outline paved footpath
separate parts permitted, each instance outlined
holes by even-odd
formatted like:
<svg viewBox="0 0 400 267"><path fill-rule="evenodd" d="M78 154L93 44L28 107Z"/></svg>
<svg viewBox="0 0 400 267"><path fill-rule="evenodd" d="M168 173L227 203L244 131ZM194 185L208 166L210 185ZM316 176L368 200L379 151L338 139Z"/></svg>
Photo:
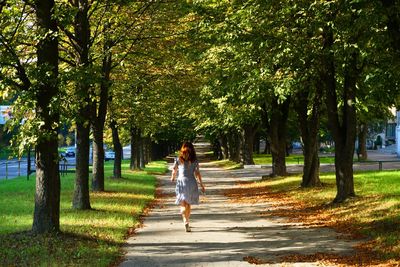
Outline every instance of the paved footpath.
<svg viewBox="0 0 400 267"><path fill-rule="evenodd" d="M326 253L349 254L354 253L353 246L357 243L348 240L338 239L338 234L329 228L304 228L300 224L286 223L283 218L260 217L258 213L267 211L270 204L266 203L248 204L239 204L230 202L222 193L222 189L232 188L237 180L258 180L266 171L259 169L226 171L222 169L202 166L201 170L207 192L205 196L201 196L201 204L193 207L191 221L192 233L186 233L179 213L179 209L174 203L174 185L169 180L169 175L160 177L160 187L164 194L164 197L145 219L143 228L138 229L137 233L128 240L124 248L126 252L125 258L120 266L156 267L157 266L255 266L244 260L245 256L259 258L271 262L265 266L318 266L318 263L282 263L281 257L298 253L303 254Z"/></svg>

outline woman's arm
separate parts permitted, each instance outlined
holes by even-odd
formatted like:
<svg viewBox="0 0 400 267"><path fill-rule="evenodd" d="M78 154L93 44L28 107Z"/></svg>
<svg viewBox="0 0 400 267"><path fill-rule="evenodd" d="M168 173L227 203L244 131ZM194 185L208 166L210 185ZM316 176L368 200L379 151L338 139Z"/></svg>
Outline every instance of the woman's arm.
<svg viewBox="0 0 400 267"><path fill-rule="evenodd" d="M178 166L176 165L174 165L171 176L170 180L173 182L175 179L177 172Z"/></svg>
<svg viewBox="0 0 400 267"><path fill-rule="evenodd" d="M204 185L202 181L202 177L200 172L198 168L197 170L196 168L195 175L197 178L200 184L202 192L204 193L205 192L205 188Z"/></svg>

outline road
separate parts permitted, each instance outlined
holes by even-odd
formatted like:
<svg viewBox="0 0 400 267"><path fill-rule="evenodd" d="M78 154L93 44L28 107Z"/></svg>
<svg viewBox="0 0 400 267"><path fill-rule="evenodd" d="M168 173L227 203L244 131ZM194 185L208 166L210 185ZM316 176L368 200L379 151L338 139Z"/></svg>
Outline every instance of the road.
<svg viewBox="0 0 400 267"><path fill-rule="evenodd" d="M20 160L16 159L8 160L0 160L0 180L9 179L15 178L19 176L26 176L27 174L27 158L23 158ZM75 161L75 157L68 157L70 158L66 158L68 164L72 164L75 165L76 159ZM31 170L34 170L35 168L34 158L32 156L31 161Z"/></svg>
<svg viewBox="0 0 400 267"><path fill-rule="evenodd" d="M15 159L11 160L0 160L0 180L7 179L11 179L19 176L23 176L27 174L27 158L24 158L20 160ZM32 157L32 167L34 162Z"/></svg>
<svg viewBox="0 0 400 267"><path fill-rule="evenodd" d="M0 160L0 180L9 179L15 178L19 176L26 176L27 174L27 158L22 158L19 162L17 159L9 160ZM127 146L123 148L123 153L124 159L129 159L130 157L130 146ZM66 157L67 164L75 165L76 161L76 157ZM32 156L31 161L31 169L35 169L34 159ZM90 162L91 164L91 159Z"/></svg>

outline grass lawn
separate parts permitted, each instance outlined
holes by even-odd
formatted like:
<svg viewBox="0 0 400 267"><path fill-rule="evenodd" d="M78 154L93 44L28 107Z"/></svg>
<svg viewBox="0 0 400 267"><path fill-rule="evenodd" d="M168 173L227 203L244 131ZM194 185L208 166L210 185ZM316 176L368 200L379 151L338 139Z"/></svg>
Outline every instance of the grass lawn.
<svg viewBox="0 0 400 267"><path fill-rule="evenodd" d="M239 163L234 162L229 160L216 160L218 161L213 161L209 163L205 163L205 165L210 164L219 167L229 170L238 169L243 168L243 165Z"/></svg>
<svg viewBox="0 0 400 267"><path fill-rule="evenodd" d="M29 231L31 229L33 213L35 182L33 178L29 182L23 177L0 182L0 266L19 266L23 265L40 266L108 266L117 261L121 255L121 246L126 238L129 231L140 224L139 218L145 207L154 197L156 182L154 174L163 174L167 169L165 162L151 162L144 171L129 171L129 162L123 161L123 179L111 179L113 162L105 163L106 180L105 184L106 192L96 193L90 192L92 210L86 211L78 211L71 208L74 183L74 174L69 174L61 177L60 225L62 233L56 236L52 235L33 236Z"/></svg>
<svg viewBox="0 0 400 267"><path fill-rule="evenodd" d="M255 164L272 164L272 155L268 154L254 154L253 156ZM303 164L304 158L302 154L298 154L298 155L293 154L286 157L286 164ZM320 163L323 164L334 164L334 157L332 156L320 156ZM356 161L357 159L358 158L353 159Z"/></svg>
<svg viewBox="0 0 400 267"><path fill-rule="evenodd" d="M324 184L322 188L299 188L301 176L278 177L263 181L240 185L239 194L234 193L229 196L237 199L241 196L248 201L253 198L253 201L267 201L272 199L281 204L268 214L294 218L310 226L329 226L335 228L339 231L354 236L362 237L369 241L360 246L365 253L362 255L376 255L378 262L385 261L390 265L399 266L400 250L400 171L382 171L380 172L361 172L355 173L355 188L357 197L350 199L344 203L335 205L330 203L336 195L335 175L331 173L321 175L321 179Z"/></svg>

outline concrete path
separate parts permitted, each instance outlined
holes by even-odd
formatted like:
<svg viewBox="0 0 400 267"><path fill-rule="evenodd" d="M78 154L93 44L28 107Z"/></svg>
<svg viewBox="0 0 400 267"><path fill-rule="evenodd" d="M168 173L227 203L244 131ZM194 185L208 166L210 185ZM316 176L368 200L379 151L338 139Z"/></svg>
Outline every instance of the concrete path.
<svg viewBox="0 0 400 267"><path fill-rule="evenodd" d="M125 260L120 266L136 266L140 267L155 266L254 266L243 259L247 256L262 259L267 266L317 266L317 263L283 263L280 257L297 253L304 254L327 253L350 254L354 252L352 248L355 242L337 238L338 234L331 229L323 228L305 228L298 224L291 224L285 223L283 218L259 217L259 212L265 212L270 207L270 203L244 204L231 203L223 194L223 189L233 187L236 180L257 180L264 174L266 170L258 169L228 171L216 168L200 168L207 188L207 194L201 197L201 204L193 207L191 222L192 232L186 233L180 216L178 207L174 204L174 186L169 180L169 175L160 177L160 185L164 195L160 202L150 213L144 222L144 227L138 230L134 236L129 238L125 247L126 255Z"/></svg>

